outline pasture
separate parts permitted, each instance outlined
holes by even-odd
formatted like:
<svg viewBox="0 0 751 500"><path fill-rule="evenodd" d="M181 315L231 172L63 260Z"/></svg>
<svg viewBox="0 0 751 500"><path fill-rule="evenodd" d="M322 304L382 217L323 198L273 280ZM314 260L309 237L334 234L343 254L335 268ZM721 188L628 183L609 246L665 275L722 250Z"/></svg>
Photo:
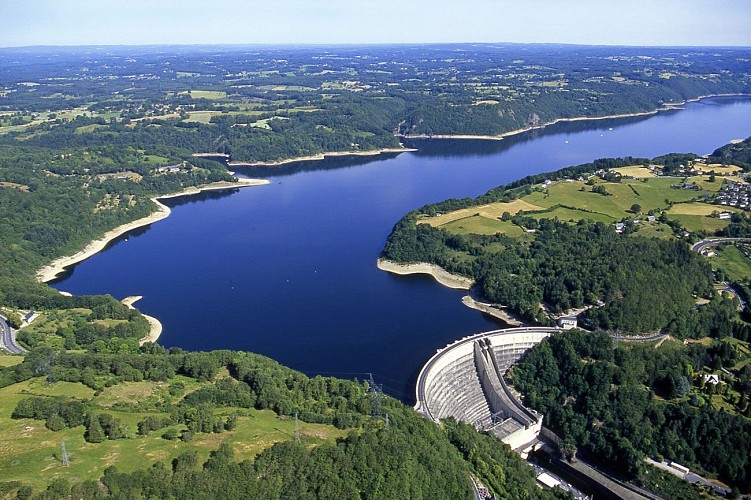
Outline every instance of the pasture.
<svg viewBox="0 0 751 500"><path fill-rule="evenodd" d="M519 199L504 203L501 202L462 209L420 220L418 223L425 223L434 227L438 227L453 221L466 218L476 214L489 219L495 219L500 218L506 211L513 215L521 211L531 211L544 209L542 207L529 203L523 199Z"/></svg>
<svg viewBox="0 0 751 500"><path fill-rule="evenodd" d="M505 211L512 215L522 212L538 220L543 218L574 222L581 220L611 224L628 218L637 217L641 219L650 211L660 212L665 211L669 218L677 221L689 231L702 230L712 232L727 226L728 222L711 216L712 212L727 211L722 207L698 201L703 196L716 192L722 184L722 176L710 183L707 176L698 176L687 179L672 177L646 177L647 173L652 174L648 169L637 165L616 170L645 176L639 179L624 180L620 182L606 182L596 178L595 186L603 186L607 194L592 192L594 186L583 181L565 180L552 183L547 186L538 185L532 193L510 202L481 205L458 210L420 219L417 224L428 224L459 234L494 234L499 232L515 237L525 235L523 231L512 224L499 220ZM672 231L665 225L641 223L637 234L666 238L671 237ZM632 205L639 205L640 210L637 215L631 211ZM694 182L699 188L690 189L683 187Z"/></svg>
<svg viewBox="0 0 751 500"><path fill-rule="evenodd" d="M100 478L106 467L114 465L121 471L131 472L159 461L169 461L188 450L196 450L200 463L207 459L210 452L226 442L232 445L238 460L250 459L277 442L294 439L295 417L281 417L268 410L225 408L215 410L218 415L237 414L236 430L215 434L196 434L191 441L167 441L161 437L169 427L155 431L147 436L137 436L137 423L147 416L167 416L157 411L122 410L108 406L115 402L136 404L143 396L164 398L168 383L148 382L128 383L113 387L94 398L94 391L79 383L59 382L49 385L40 377L0 389L0 466L4 481L20 481L42 490L52 479L61 478L76 481ZM94 444L84 441L84 426L53 432L46 428L43 421L31 419L11 419L11 415L20 399L30 396L68 396L83 400L90 400L102 411L119 418L127 429L128 438ZM346 432L327 425L300 422L300 435L304 444L312 445L344 436ZM70 460L70 466L63 466L60 444L63 440ZM186 426L178 424L171 427L181 431ZM192 380L192 388L202 385Z"/></svg>
<svg viewBox="0 0 751 500"><path fill-rule="evenodd" d="M222 91L200 90L192 90L188 92L192 99L201 99L216 100L225 98L227 96L226 92Z"/></svg>
<svg viewBox="0 0 751 500"><path fill-rule="evenodd" d="M496 218L490 218L480 215L471 215L464 218L452 220L441 227L455 234L476 234L489 235L501 233L511 237L521 237L525 235L524 231L518 226L509 221L503 221Z"/></svg>
<svg viewBox="0 0 751 500"><path fill-rule="evenodd" d="M656 177L655 173L648 168L640 165L633 165L635 166L630 166L610 169L619 173L624 177L629 176L636 178L652 178Z"/></svg>
<svg viewBox="0 0 751 500"><path fill-rule="evenodd" d="M699 163L693 165L694 169L699 171L708 173L714 171L718 175L733 175L737 173L743 171L741 167L734 165L709 164L705 165Z"/></svg>
<svg viewBox="0 0 751 500"><path fill-rule="evenodd" d="M725 271L732 281L746 281L751 280L751 260L737 247L733 245L718 247L713 248L717 255L711 258L712 267L715 269L721 269Z"/></svg>

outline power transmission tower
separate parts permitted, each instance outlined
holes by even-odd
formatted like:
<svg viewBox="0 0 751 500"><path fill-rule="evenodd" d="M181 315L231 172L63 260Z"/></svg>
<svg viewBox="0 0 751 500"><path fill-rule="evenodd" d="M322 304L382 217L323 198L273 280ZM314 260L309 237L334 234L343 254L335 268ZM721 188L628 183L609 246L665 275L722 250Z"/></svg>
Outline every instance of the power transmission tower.
<svg viewBox="0 0 751 500"><path fill-rule="evenodd" d="M390 422L389 415L387 412L385 415L385 429L388 430Z"/></svg>
<svg viewBox="0 0 751 500"><path fill-rule="evenodd" d="M369 389L371 400L371 413L373 417L378 418L383 418L382 405L382 401L383 395L381 386L375 383L372 373L369 373Z"/></svg>
<svg viewBox="0 0 751 500"><path fill-rule="evenodd" d="M61 441L61 445L62 465L65 466L69 466L70 462L69 457L67 453L64 441Z"/></svg>
<svg viewBox="0 0 751 500"><path fill-rule="evenodd" d="M295 415L295 433L294 435L295 439L295 443L300 443L299 426L298 413L296 410Z"/></svg>

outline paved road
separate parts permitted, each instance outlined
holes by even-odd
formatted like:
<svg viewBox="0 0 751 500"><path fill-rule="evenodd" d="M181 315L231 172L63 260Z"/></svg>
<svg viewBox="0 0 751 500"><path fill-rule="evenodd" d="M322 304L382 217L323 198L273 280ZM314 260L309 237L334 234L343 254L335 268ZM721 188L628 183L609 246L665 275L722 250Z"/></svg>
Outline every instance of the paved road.
<svg viewBox="0 0 751 500"><path fill-rule="evenodd" d="M2 330L0 337L0 347L4 348L11 353L16 354L23 354L27 351L21 347L16 343L15 334L7 322L6 318L0 316L0 330Z"/></svg>
<svg viewBox="0 0 751 500"><path fill-rule="evenodd" d="M622 341L645 342L649 342L661 340L667 337L667 334L661 333L655 333L644 336L640 336L636 335L631 336L615 334L611 334L611 338L615 341Z"/></svg>
<svg viewBox="0 0 751 500"><path fill-rule="evenodd" d="M645 458L645 462L650 464L677 477L693 484L698 483L713 489L716 492L722 495L728 495L731 491L707 480L703 477L692 472L684 473L671 467L666 462L658 462L649 458Z"/></svg>
<svg viewBox="0 0 751 500"><path fill-rule="evenodd" d="M745 310L746 306L746 302L741 294L730 285L727 281L723 281L721 287L719 286L716 288L720 291L725 291L729 292L733 295L738 298L739 302L739 307L741 311Z"/></svg>
<svg viewBox="0 0 751 500"><path fill-rule="evenodd" d="M695 252L699 253L708 248L722 243L743 242L751 242L751 238L713 238L700 241L691 246L691 250ZM730 292L738 298L740 302L740 309L744 310L746 306L746 303L742 295L732 288L728 282L721 282L724 286L719 290L725 290Z"/></svg>
<svg viewBox="0 0 751 500"><path fill-rule="evenodd" d="M709 247L714 246L718 244L730 242L751 242L751 238L738 238L722 237L720 238L713 238L702 240L692 245L691 250L698 253Z"/></svg>

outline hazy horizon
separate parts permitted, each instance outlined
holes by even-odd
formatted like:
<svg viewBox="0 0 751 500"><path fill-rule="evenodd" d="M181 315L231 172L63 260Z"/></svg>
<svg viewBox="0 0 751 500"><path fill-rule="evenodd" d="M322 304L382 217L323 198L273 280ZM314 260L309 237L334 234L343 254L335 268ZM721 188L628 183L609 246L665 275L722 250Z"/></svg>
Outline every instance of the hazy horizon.
<svg viewBox="0 0 751 500"><path fill-rule="evenodd" d="M531 0L523 4L507 0L470 0L460 3L450 0L400 2L396 0L363 1L323 0L314 3L301 0L281 0L272 4L256 1L239 2L220 0L210 3L194 0L152 2L148 0L73 0L62 2L51 0L29 0L3 4L3 19L0 23L0 47L69 46L220 45L367 45L477 43L498 43L589 45L646 47L751 47L751 7L747 0L636 0L629 2L613 0L583 0L572 2L553 0Z"/></svg>

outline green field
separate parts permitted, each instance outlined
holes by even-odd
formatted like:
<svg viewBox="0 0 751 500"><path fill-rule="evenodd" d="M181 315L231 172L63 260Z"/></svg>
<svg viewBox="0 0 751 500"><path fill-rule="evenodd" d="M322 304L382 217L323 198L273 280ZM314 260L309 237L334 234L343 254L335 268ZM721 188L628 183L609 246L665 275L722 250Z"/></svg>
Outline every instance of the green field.
<svg viewBox="0 0 751 500"><path fill-rule="evenodd" d="M671 185L683 185L683 179L671 177L657 177L640 180L632 180L619 183L596 181L607 190L608 195L592 192L592 186L582 181L560 181L547 187L540 187L532 193L510 203L498 203L462 209L425 220L423 222L461 234L471 233L486 234L502 232L511 236L518 236L525 233L512 225L497 220L496 207L517 206L522 210L534 210L527 215L539 220L544 218L575 222L581 220L610 224L636 216L642 218L649 210L662 211L676 204L668 213L669 217L679 222L690 231L703 230L713 232L726 226L727 222L707 215L714 211L720 211L720 207L693 201L710 191L675 188ZM639 227L639 234L668 238L673 232L659 225L642 223ZM641 206L640 214L631 213L631 208L635 203ZM721 178L710 184L710 188L720 188ZM469 213L481 215L472 220ZM533 211L538 209L550 209L546 211Z"/></svg>
<svg viewBox="0 0 751 500"><path fill-rule="evenodd" d="M721 247L714 247L716 255L711 258L712 265L714 269L721 269L725 271L732 281L746 281L751 280L751 260L743 254L740 249L733 245L728 245Z"/></svg>
<svg viewBox="0 0 751 500"><path fill-rule="evenodd" d="M162 165L166 165L168 161L167 157L157 155L149 154L144 154L144 160L147 164L157 166Z"/></svg>
<svg viewBox="0 0 751 500"><path fill-rule="evenodd" d="M618 219L601 213L596 213L564 207L557 207L549 211L537 213L529 214L531 218L540 219L554 219L556 218L561 221L568 221L575 222L581 220L589 220L593 222L614 223Z"/></svg>
<svg viewBox="0 0 751 500"><path fill-rule="evenodd" d="M23 356L17 355L13 355L2 353L0 353L0 367L5 367L14 366L21 363L24 359Z"/></svg>
<svg viewBox="0 0 751 500"><path fill-rule="evenodd" d="M634 215L630 211L632 204L639 204L644 214L650 210L667 208L669 203L686 202L692 200L706 192L700 191L670 188L672 184L679 184L680 180L673 178L655 178L642 181L633 181L617 183L600 182L597 184L604 186L609 196L591 192L592 187L580 181L568 182L560 182L540 191L535 192L521 199L530 203L543 207L551 207L557 205L569 206L604 215L617 220Z"/></svg>
<svg viewBox="0 0 751 500"><path fill-rule="evenodd" d="M687 181L696 183L702 190L710 192L718 192L722 185L722 177L716 177L714 182L709 182L709 176L697 176L688 178Z"/></svg>
<svg viewBox="0 0 751 500"><path fill-rule="evenodd" d="M226 92L222 91L195 90L190 90L189 94L192 99L198 99L200 98L212 100L222 99L227 96Z"/></svg>
<svg viewBox="0 0 751 500"><path fill-rule="evenodd" d="M648 237L652 237L664 239L669 239L673 237L673 232L671 227L666 224L658 223L642 223L637 226L637 231L633 235Z"/></svg>
<svg viewBox="0 0 751 500"><path fill-rule="evenodd" d="M498 219L492 219L478 215L473 215L468 217L456 220L440 226L456 234L482 234L489 235L501 233L511 237L520 237L525 235L524 231L518 226L508 221L502 221Z"/></svg>
<svg viewBox="0 0 751 500"><path fill-rule="evenodd" d="M108 407L115 402L136 404L145 398L162 399L166 395L167 383L147 382L126 383L107 389L93 399L94 391L79 383L58 382L49 386L41 377L0 389L0 469L3 481L21 481L41 490L54 478L64 478L74 481L99 478L107 466L116 465L120 471L135 471L158 461L168 461L188 450L197 450L200 462L206 461L210 452L226 442L232 445L239 460L250 459L276 442L294 439L295 418L281 417L268 410L223 408L215 412L224 415L233 413L238 415L236 430L215 434L196 434L190 442L164 440L161 436L168 428L155 431L147 436L136 436L137 423L148 415L167 416L157 411L120 411ZM103 411L121 420L130 438L103 442L98 444L87 443L84 439L84 426L53 432L45 428L43 421L30 419L11 419L10 415L20 399L29 396L68 396L80 399L91 399ZM301 439L310 445L344 436L345 432L331 426L300 422ZM71 462L68 467L62 466L60 444L63 440ZM197 382L191 380L188 389L200 386ZM186 427L179 424L172 427L180 430ZM171 381L190 381L179 377Z"/></svg>
<svg viewBox="0 0 751 500"><path fill-rule="evenodd" d="M188 122L196 122L201 123L208 124L213 116L221 114L221 111L196 111L188 113L188 118L183 121Z"/></svg>
<svg viewBox="0 0 751 500"><path fill-rule="evenodd" d="M75 131L76 134L88 133L92 132L97 129L100 128L106 127L106 125L95 124L91 124L86 126L78 127Z"/></svg>
<svg viewBox="0 0 751 500"><path fill-rule="evenodd" d="M726 227L729 223L729 221L702 215L669 214L668 213L669 218L676 221L682 225L687 231L692 232L703 230L709 233L713 233Z"/></svg>

